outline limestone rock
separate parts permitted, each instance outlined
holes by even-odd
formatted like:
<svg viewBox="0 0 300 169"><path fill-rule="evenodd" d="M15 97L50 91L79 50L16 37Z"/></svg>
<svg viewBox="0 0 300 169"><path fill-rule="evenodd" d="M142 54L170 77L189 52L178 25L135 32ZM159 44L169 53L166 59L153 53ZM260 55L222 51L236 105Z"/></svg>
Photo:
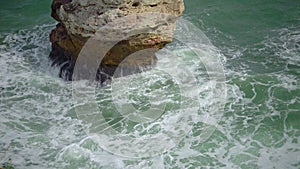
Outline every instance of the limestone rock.
<svg viewBox="0 0 300 169"><path fill-rule="evenodd" d="M50 39L52 43L52 49L50 57L53 61L53 64L61 66L61 75L67 79L71 80L74 65L81 50L89 38L94 37L96 33L101 33L101 43L105 43L105 41L116 41L117 43L106 55L100 64L99 71L107 75L106 79L113 74L115 69L127 56L140 50L151 48L160 49L172 41L172 36L174 31L176 19L181 15L184 9L184 5L183 0L53 0L52 7L52 12L51 16L59 22L55 29L51 32ZM138 66L144 66L151 65L156 59L154 53L153 56L141 56L141 59L129 59L126 64L127 68ZM106 77L102 77L102 81Z"/></svg>

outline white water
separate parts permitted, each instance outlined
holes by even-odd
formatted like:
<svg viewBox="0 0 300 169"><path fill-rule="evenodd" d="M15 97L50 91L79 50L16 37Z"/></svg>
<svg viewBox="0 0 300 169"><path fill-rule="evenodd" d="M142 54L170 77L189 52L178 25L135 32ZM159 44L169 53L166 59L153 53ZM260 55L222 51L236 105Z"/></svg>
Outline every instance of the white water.
<svg viewBox="0 0 300 169"><path fill-rule="evenodd" d="M266 75L250 75L249 70L249 65L245 65L244 70L237 72L227 69L227 78L228 100L224 116L217 129L206 143L199 140L200 132L205 126L201 123L195 124L192 130L177 147L159 156L147 159L129 159L111 154L105 151L85 133L85 127L77 117L71 91L72 84L57 78L57 69L51 69L47 58L50 46L48 39L49 32L55 25L43 25L30 30L26 30L13 34L8 34L0 48L0 64L1 68L0 77L0 113L0 160L11 158L17 168L30 168L34 169L49 168L131 168L196 168L200 167L215 168L238 168L242 165L249 168L273 168L273 166L280 168L299 166L299 151L300 144L299 129L289 117L290 114L299 112L299 95L292 95L291 98L281 97L277 94L278 90L293 92L299 92L299 80L297 76L287 75L283 72ZM202 74L198 64L192 64L190 69L198 69L199 81L203 82L202 87L203 94L202 105L210 105L209 92L205 93L207 84L206 79L208 75ZM300 51L290 51L285 48L277 54L294 64L298 62L297 57ZM110 96L105 94L109 87L97 90L97 94L101 96L97 101L100 105ZM298 35L286 36L282 35L283 41L290 37L299 40ZM262 43L280 47L281 43L277 44L266 42ZM279 107L285 104L291 109ZM244 82L250 86L240 86ZM193 55L186 54L185 57L193 57ZM267 95L267 99L259 99ZM143 127L142 131L148 129ZM288 57L290 53L292 57Z"/></svg>

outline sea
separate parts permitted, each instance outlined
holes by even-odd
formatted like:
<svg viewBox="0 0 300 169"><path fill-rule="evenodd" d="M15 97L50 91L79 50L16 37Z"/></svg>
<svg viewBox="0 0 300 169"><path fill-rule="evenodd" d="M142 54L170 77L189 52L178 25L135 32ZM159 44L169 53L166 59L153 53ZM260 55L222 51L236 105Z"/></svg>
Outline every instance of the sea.
<svg viewBox="0 0 300 169"><path fill-rule="evenodd" d="M134 75L114 79L101 87L85 81L70 82L58 77L60 67L53 67L48 57L51 50L49 35L57 23L50 15L52 0L1 0L0 5L0 165L9 162L17 169L148 169L204 169L209 168L240 169L300 169L300 0L294 0L185 0L185 10L175 33L173 42L157 53L158 60L156 68Z"/></svg>

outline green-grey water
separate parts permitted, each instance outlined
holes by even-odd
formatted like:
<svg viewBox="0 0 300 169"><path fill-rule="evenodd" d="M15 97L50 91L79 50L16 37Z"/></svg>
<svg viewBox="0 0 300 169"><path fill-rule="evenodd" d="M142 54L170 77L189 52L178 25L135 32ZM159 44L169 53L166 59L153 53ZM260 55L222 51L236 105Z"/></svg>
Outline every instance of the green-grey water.
<svg viewBox="0 0 300 169"><path fill-rule="evenodd" d="M72 84L57 77L58 68L51 68L47 57L50 51L49 33L55 26L55 22L50 16L50 0L45 1L31 0L24 1L18 0L0 2L0 103L0 164L11 158L15 168L30 168L34 169L49 168L153 168L250 168L300 168L300 34L300 2L296 0L255 0L251 1L231 0L224 1L214 0L185 0L186 9L183 16L204 32L221 54L226 80L227 98L222 118L213 134L204 142L199 139L202 127L201 123L195 124L192 130L176 147L161 155L153 158L139 159L131 159L118 156L107 152L96 142L91 139L85 132L83 122L77 117L75 109L79 106L72 101ZM108 94L109 88L97 89L97 101L108 118L116 112L112 107ZM147 106L148 101L139 89L133 89L133 98L136 107L143 109ZM165 75L156 83L151 88L162 88L175 95L178 87L170 85L168 81L164 81ZM190 66L199 72L198 79L206 85L205 78L199 64ZM166 110L178 109L175 96L167 106ZM192 54L186 52L183 57L192 58ZM212 98L208 98L203 105L209 105ZM146 130L143 132L160 132L156 130ZM156 75L150 73L149 78Z"/></svg>

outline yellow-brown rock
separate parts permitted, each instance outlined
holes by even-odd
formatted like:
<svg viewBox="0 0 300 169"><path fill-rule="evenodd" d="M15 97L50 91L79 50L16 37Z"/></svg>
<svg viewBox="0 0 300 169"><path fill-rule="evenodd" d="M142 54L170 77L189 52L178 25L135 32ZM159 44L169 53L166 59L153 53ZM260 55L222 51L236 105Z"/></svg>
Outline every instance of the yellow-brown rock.
<svg viewBox="0 0 300 169"><path fill-rule="evenodd" d="M52 12L51 16L59 22L55 29L51 32L50 39L52 43L52 50L49 57L53 60L53 64L61 66L61 71L60 76L72 81L72 74L75 62L82 48L89 38L93 37L98 30L110 24L114 27L120 26L118 24L113 24L123 18L130 18L129 15L136 15L148 13L163 13L175 17L171 19L167 17L156 17L144 15L143 24L136 20L127 20L121 25L127 25L118 27L120 32L124 32L124 37L127 32L138 32L142 30L146 33L149 28L149 33L136 34L126 39L120 40L106 55L99 67L104 74L112 75L117 66L129 55L137 51L150 48L160 49L172 41L172 34L174 31L176 18L180 16L184 9L184 5L183 0L53 0L52 7ZM125 65L128 66L144 66L151 65L156 60L155 55L151 56L143 56L139 59L127 59ZM111 67L107 71L104 69Z"/></svg>

